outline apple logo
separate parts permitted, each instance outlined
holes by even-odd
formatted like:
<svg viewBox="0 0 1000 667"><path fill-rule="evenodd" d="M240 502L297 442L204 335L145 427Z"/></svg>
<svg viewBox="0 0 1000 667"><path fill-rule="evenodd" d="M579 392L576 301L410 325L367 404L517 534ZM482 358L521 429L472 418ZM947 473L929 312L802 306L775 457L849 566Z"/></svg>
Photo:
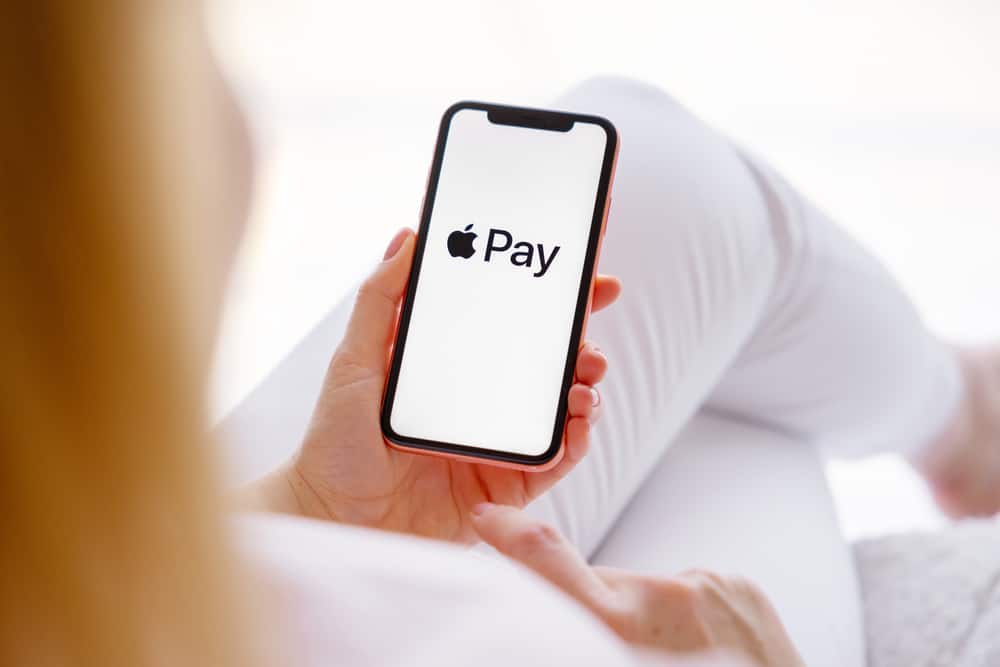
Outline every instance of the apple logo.
<svg viewBox="0 0 1000 667"><path fill-rule="evenodd" d="M452 257L461 257L467 259L471 257L475 253L475 249L472 244L477 235L476 233L470 231L473 225L471 223L465 227L463 231L456 230L449 235L447 242L448 249Z"/></svg>

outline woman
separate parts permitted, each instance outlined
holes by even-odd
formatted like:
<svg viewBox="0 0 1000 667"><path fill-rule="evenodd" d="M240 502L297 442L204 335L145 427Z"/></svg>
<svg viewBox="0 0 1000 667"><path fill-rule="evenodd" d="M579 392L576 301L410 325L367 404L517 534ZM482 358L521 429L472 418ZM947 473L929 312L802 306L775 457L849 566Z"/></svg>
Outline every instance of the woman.
<svg viewBox="0 0 1000 667"><path fill-rule="evenodd" d="M689 664L688 652L722 649L737 661L766 665L796 665L798 658L768 602L750 583L705 572L658 579L589 568L569 540L516 509L564 478L547 500L567 496L589 479L567 473L582 462L605 477L612 502L576 506L562 526L578 547L589 549L613 515L623 469L586 453L606 359L591 343L582 350L570 403L566 463L549 474L531 475L404 455L386 448L378 434L377 411L389 329L412 255L413 234L402 230L359 294L345 338L334 356L308 437L294 461L245 491L242 502L260 509L323 518L325 523L290 518L250 519L233 536L207 447L202 395L224 277L236 246L248 199L247 143L234 107L212 64L194 7L187 2L43 1L7 5L0 19L0 69L6 101L1 106L0 285L5 314L0 334L4 389L0 397L0 502L4 508L0 577L0 656L5 664L57 665L478 664L630 664L645 659ZM596 83L559 102L568 106L607 104L631 140L654 151L622 153L608 263L629 271L625 282L638 295L618 317L643 322L629 368L650 369L628 398L636 413L608 419L626 453L645 442L642 431L680 422L703 399L788 429L832 430L849 416L910 440L931 442L931 473L956 511L995 512L986 460L994 456L996 414L986 398L987 361L972 364L985 389L963 393L952 355L924 332L888 279L811 210L780 218L800 204L793 193L678 111L664 124L662 95L646 88ZM845 361L820 388L830 403L802 412L782 401L781 390L745 393L766 372L794 382L801 358L816 358L816 347L884 351L885 332L849 325L833 344L802 305L813 301L818 312L883 323L879 313L816 293L794 294L802 274L821 275L828 287L853 288L854 274L823 264L797 244L805 226L828 239L834 257L869 271L867 287L898 316L887 329L906 349L880 369L911 401L898 413L842 395L843 383L865 381L866 367ZM732 211L698 227L689 200L648 200L649 193L689 196L705 183L677 178L664 187L656 158L666 139L690 133L690 146L736 193ZM331 520L467 543L483 539L548 580L433 542L330 524ZM674 242L665 253L622 259L648 231L649 213L675 215L678 224L654 227ZM625 334L595 317L594 332L604 345L627 350ZM772 344L790 320L803 326L790 356ZM610 305L621 291L616 278L601 279L594 308ZM926 393L932 394L939 409L915 411ZM622 379L605 394L625 393Z"/></svg>

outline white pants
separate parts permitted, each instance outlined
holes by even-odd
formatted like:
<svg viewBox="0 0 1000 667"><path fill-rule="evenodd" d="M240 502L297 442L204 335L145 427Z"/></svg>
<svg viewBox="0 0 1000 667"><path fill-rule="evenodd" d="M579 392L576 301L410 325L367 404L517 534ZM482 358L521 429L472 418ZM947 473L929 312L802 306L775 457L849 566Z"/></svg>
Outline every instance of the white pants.
<svg viewBox="0 0 1000 667"><path fill-rule="evenodd" d="M864 662L860 612L851 556L841 539L814 444L824 446L828 454L857 456L887 450L912 453L932 439L955 410L963 388L952 354L925 330L913 308L883 268L759 160L745 154L691 116L662 91L626 80L596 79L555 100L553 107L605 115L620 129L621 147L613 201L599 270L621 276L625 290L617 305L591 318L588 336L606 353L611 368L601 386L604 414L594 430L590 454L570 475L528 509L555 524L595 561L660 574L698 565L745 574L763 584L811 667L858 667ZM235 479L250 479L280 462L302 437L331 352L341 338L354 295L345 298L221 425L231 449ZM723 414L725 419L699 419L679 437L697 411Z"/></svg>
<svg viewBox="0 0 1000 667"><path fill-rule="evenodd" d="M691 116L662 91L629 81L601 79L585 83L557 100L554 106L611 118L621 133L619 165L600 270L620 276L625 287L621 302L592 318L588 336L604 350L611 366L600 388L605 412L593 431L592 451L575 471L529 509L559 527L595 562L664 576L686 567L719 568L750 576L771 596L800 651L812 667L859 667L865 662L862 618L851 554L840 537L818 461L800 448L815 443L832 456L858 456L887 450L913 454L938 434L963 396L956 358L923 327L912 305L881 266L762 162L745 154ZM678 456L659 461L697 411L720 413L759 427L742 433L702 427L682 440ZM775 438L761 438L761 427L775 432Z"/></svg>
<svg viewBox="0 0 1000 667"><path fill-rule="evenodd" d="M819 443L833 456L857 456L883 451L913 452L934 437L953 414L963 389L954 355L925 329L915 310L884 268L768 167L698 121L664 92L630 80L603 78L588 81L556 100L554 107L607 116L620 130L621 144L613 198L599 270L622 278L624 295L608 312L591 317L588 335L606 353L611 368L600 387L604 412L594 431L591 452L578 468L538 503L536 511L554 521L584 551L591 554L658 459L694 413L703 407Z"/></svg>

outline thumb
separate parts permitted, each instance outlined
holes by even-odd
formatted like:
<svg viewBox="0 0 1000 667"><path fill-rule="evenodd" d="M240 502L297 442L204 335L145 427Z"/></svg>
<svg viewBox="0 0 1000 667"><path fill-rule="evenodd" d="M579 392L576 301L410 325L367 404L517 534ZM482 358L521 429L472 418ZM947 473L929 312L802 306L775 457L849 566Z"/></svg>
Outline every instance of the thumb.
<svg viewBox="0 0 1000 667"><path fill-rule="evenodd" d="M486 503L482 503L473 507L472 516L473 527L482 539L503 554L523 564L592 610L599 611L603 600L610 591L570 542L549 525L531 518L525 513L514 508Z"/></svg>
<svg viewBox="0 0 1000 667"><path fill-rule="evenodd" d="M380 374L384 372L388 347L392 335L399 302L405 289L413 257L415 237L411 229L405 228L397 233L387 248L384 259L360 286L344 337L338 351L340 357L371 372Z"/></svg>

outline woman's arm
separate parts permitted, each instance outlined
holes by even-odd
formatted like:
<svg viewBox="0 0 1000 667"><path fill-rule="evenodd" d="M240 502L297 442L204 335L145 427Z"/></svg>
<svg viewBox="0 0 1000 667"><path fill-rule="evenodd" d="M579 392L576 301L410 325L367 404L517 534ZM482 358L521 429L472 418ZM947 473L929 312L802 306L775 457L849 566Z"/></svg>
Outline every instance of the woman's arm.
<svg viewBox="0 0 1000 667"><path fill-rule="evenodd" d="M315 494L304 482L292 465L283 465L260 478L237 489L232 497L232 505L237 511L283 513L313 518L336 519L328 514Z"/></svg>

